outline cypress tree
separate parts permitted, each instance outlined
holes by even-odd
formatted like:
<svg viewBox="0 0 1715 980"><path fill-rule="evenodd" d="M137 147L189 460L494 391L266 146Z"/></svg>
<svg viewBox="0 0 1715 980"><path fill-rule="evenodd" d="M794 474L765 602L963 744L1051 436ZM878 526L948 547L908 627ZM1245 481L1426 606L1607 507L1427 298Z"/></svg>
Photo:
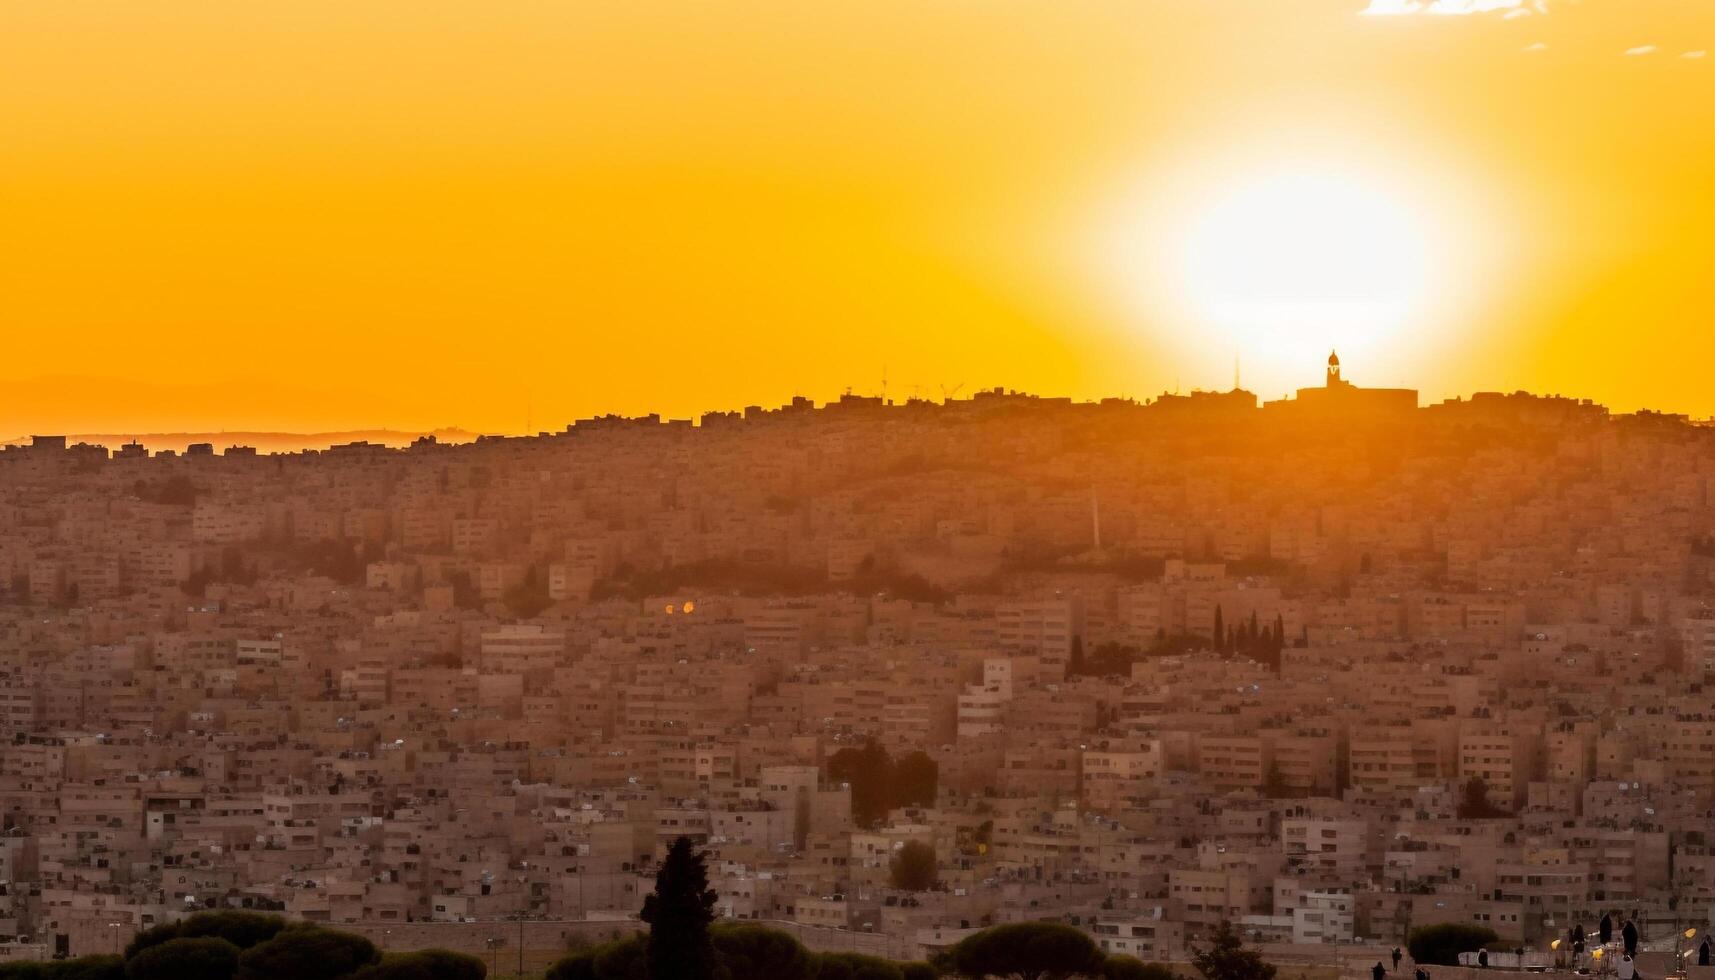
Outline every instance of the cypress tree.
<svg viewBox="0 0 1715 980"><path fill-rule="evenodd" d="M675 840L657 874L655 891L646 898L640 918L651 925L648 943L650 977L654 980L714 980L717 960L708 927L715 917L716 892L709 888L707 871L703 855L695 851L689 837L681 836Z"/></svg>

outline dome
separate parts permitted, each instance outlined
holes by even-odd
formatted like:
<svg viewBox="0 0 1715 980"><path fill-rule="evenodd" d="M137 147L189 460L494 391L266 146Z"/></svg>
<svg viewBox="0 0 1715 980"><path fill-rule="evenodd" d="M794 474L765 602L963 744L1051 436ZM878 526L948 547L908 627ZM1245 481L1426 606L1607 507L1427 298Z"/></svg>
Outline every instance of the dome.
<svg viewBox="0 0 1715 980"><path fill-rule="evenodd" d="M1331 351L1330 357L1328 359L1327 364L1331 367L1338 367L1340 363L1336 353Z"/></svg>

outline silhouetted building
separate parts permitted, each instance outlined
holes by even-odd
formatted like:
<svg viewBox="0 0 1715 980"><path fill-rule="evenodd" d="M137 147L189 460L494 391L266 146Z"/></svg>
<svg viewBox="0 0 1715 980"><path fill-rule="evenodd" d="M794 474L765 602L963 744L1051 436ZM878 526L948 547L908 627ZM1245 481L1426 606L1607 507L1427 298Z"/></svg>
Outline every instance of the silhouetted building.
<svg viewBox="0 0 1715 980"><path fill-rule="evenodd" d="M1284 399L1266 403L1264 408L1323 418L1362 416L1377 417L1409 415L1418 408L1418 392L1414 389L1390 388L1363 388L1343 379L1337 353L1332 352L1328 358L1324 387L1298 388L1294 399Z"/></svg>

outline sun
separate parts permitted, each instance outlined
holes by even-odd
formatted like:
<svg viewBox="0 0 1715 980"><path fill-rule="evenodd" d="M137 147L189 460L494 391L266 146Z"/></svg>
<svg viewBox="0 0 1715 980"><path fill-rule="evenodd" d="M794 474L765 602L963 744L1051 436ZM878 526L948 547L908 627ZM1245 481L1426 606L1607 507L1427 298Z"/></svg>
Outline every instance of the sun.
<svg viewBox="0 0 1715 980"><path fill-rule="evenodd" d="M1274 397L1314 379L1329 349L1338 350L1370 383L1403 382L1457 350L1479 318L1507 253L1506 202L1495 202L1467 166L1429 163L1435 155L1380 155L1359 143L1301 133L1299 150L1243 140L1203 147L1129 171L1094 196L1072 254L1114 312L1112 341L1161 382L1226 388L1242 361L1243 387Z"/></svg>
<svg viewBox="0 0 1715 980"><path fill-rule="evenodd" d="M1408 328L1432 298L1431 248L1424 222L1397 196L1346 175L1286 172L1258 176L1233 184L1192 212L1178 256L1177 280L1190 313L1217 332L1230 347L1270 359L1301 354L1308 347L1333 347L1356 351L1373 349Z"/></svg>

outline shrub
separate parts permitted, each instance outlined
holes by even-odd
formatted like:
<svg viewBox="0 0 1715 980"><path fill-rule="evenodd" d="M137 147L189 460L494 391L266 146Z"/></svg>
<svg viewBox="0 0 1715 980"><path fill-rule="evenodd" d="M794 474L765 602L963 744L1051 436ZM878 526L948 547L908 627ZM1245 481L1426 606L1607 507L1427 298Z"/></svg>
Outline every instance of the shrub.
<svg viewBox="0 0 1715 980"><path fill-rule="evenodd" d="M126 976L124 959L117 955L92 955L55 962L47 965L46 980L123 980Z"/></svg>
<svg viewBox="0 0 1715 980"><path fill-rule="evenodd" d="M1498 934L1484 927L1458 923L1446 923L1412 929L1407 944L1412 959L1419 964L1458 966L1458 955L1463 952L1473 952L1499 940Z"/></svg>
<svg viewBox="0 0 1715 980"><path fill-rule="evenodd" d="M641 933L621 939L617 939L562 959L552 966L545 976L545 980L649 980L647 937Z"/></svg>
<svg viewBox="0 0 1715 980"><path fill-rule="evenodd" d="M898 963L881 958L851 953L812 954L790 933L753 923L718 922L709 929L718 975L723 980L934 980L940 974L928 963ZM543 980L650 980L648 937L639 934L573 953L552 965ZM368 973L357 980L371 980ZM395 980L390 976L374 980Z"/></svg>
<svg viewBox="0 0 1715 980"><path fill-rule="evenodd" d="M484 980L488 969L479 957L443 949L426 949L418 951L383 954L379 963L365 967L353 976L358 980Z"/></svg>
<svg viewBox="0 0 1715 980"><path fill-rule="evenodd" d="M1176 976L1170 968L1158 963L1146 963L1137 958L1124 955L1109 955L1105 961L1101 973L1102 980L1176 980Z"/></svg>

